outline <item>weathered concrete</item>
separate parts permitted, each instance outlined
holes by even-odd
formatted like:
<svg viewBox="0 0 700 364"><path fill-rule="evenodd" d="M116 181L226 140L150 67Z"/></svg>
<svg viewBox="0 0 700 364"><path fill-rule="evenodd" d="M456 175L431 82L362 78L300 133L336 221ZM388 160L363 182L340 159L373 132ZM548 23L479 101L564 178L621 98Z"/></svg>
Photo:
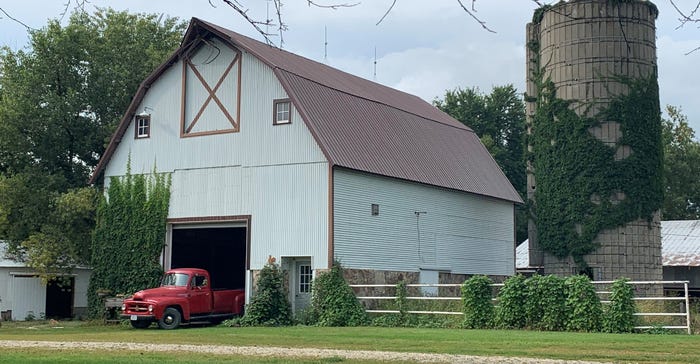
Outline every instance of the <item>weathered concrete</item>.
<svg viewBox="0 0 700 364"><path fill-rule="evenodd" d="M609 103L613 96L628 93L627 86L612 78L616 76L638 77L652 75L656 70L655 15L650 12L648 4L642 2L614 4L606 0L574 0L559 3L545 13L540 24L527 24L527 44L539 43L539 51L527 48L527 95L537 96L537 89L534 79L537 65L531 61L539 59L539 70L554 83L558 98L573 101L572 108L580 115L596 117L599 111ZM602 231L596 239L601 247L584 258L591 268L594 280L612 280L622 277L638 280L662 280L660 224L658 211L651 221L637 220L618 228ZM536 226L532 221L529 225L530 266L543 266L545 274L569 275L579 273L572 258L560 259L544 253L538 244ZM600 126L589 129L590 133L607 145L616 149L615 160L622 160L636 152L628 146L620 143L623 134L618 122L614 120L601 120ZM533 199L536 183L532 168L528 165L527 194L529 199ZM609 199L614 204L625 199L624 193L620 192L609 196L590 196L591 203L599 203L602 198ZM530 99L526 106L527 117L531 121L537 105Z"/></svg>

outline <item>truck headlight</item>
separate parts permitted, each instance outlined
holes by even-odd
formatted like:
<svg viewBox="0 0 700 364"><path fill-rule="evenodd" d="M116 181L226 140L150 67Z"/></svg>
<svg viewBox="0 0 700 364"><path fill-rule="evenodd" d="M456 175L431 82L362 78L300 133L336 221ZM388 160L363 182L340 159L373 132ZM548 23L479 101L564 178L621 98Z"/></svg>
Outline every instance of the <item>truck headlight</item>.
<svg viewBox="0 0 700 364"><path fill-rule="evenodd" d="M122 311L126 311L126 305L124 304L122 304L121 309Z"/></svg>
<svg viewBox="0 0 700 364"><path fill-rule="evenodd" d="M148 311L151 312L153 312L154 307L152 306L154 305L149 305L148 307Z"/></svg>

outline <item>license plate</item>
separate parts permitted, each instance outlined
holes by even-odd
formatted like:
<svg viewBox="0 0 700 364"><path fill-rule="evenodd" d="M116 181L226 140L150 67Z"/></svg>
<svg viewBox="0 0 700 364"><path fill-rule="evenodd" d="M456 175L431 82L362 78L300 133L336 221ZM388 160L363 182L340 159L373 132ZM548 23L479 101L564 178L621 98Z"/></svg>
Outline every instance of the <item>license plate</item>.
<svg viewBox="0 0 700 364"><path fill-rule="evenodd" d="M137 315L131 315L130 318L131 321L136 321L138 320Z"/></svg>

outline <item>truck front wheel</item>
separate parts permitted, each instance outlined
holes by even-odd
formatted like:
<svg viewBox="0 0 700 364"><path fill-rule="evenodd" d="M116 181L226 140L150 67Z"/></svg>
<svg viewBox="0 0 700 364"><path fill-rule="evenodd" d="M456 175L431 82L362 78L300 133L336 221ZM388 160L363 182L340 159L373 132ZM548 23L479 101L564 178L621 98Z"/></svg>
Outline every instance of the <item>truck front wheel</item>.
<svg viewBox="0 0 700 364"><path fill-rule="evenodd" d="M181 314L177 309L172 307L165 308L165 310L161 318L158 322L158 326L163 329L167 330L176 328L180 325L181 321Z"/></svg>

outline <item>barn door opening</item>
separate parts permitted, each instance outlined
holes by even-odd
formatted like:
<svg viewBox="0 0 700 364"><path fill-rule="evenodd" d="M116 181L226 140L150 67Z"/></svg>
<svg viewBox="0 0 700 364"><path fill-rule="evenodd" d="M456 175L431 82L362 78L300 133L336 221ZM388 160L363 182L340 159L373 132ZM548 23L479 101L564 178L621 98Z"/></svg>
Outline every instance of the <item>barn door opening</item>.
<svg viewBox="0 0 700 364"><path fill-rule="evenodd" d="M74 299L75 277L62 277L62 278L51 280L47 283L46 290L46 318L60 319L71 318Z"/></svg>
<svg viewBox="0 0 700 364"><path fill-rule="evenodd" d="M199 226L191 225L173 226L172 235L172 247L170 263L170 268L202 268L208 270L211 276L211 285L213 289L245 289L245 280L247 249L247 227L237 227L225 226L219 227L213 224Z"/></svg>

